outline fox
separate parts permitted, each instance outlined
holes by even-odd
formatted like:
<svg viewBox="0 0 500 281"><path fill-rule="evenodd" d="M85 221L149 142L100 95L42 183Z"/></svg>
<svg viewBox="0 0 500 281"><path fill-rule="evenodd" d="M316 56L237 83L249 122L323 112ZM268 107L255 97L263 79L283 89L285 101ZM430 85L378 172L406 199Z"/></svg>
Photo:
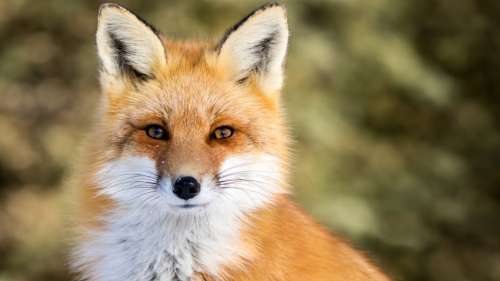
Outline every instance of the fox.
<svg viewBox="0 0 500 281"><path fill-rule="evenodd" d="M285 7L278 3L268 3L256 9L227 30L220 40L192 41L171 40L133 12L117 4L105 3L100 6L97 21L96 46L100 67L99 74L101 93L96 110L95 123L88 134L75 178L78 194L77 230L69 264L82 280L99 281L257 281L261 280L314 281L389 281L389 277L361 252L317 222L293 201L290 181L291 139L281 98L289 33Z"/></svg>

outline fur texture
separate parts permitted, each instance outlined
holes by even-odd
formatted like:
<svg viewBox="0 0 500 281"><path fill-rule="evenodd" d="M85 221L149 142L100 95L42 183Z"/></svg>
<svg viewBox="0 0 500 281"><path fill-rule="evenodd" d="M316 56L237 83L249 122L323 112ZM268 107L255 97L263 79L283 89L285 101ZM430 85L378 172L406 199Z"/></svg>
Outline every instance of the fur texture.
<svg viewBox="0 0 500 281"><path fill-rule="evenodd" d="M76 181L80 188L78 231L72 264L84 280L97 281L177 281L198 280L212 281L275 280L334 280L388 280L364 256L336 237L332 236L294 204L288 196L287 176L289 159L289 139L280 100L288 33L285 9L277 4L264 5L233 26L219 42L175 42L162 38L151 26L129 11L115 4L105 4L100 8L97 33L97 49L101 64L101 84L103 93L94 130L89 135ZM194 178L200 183L200 194L187 200L177 197L172 190L176 179L186 176ZM229 136L216 139L214 132L219 128L231 128ZM153 126L164 133L163 138L154 138L147 132Z"/></svg>

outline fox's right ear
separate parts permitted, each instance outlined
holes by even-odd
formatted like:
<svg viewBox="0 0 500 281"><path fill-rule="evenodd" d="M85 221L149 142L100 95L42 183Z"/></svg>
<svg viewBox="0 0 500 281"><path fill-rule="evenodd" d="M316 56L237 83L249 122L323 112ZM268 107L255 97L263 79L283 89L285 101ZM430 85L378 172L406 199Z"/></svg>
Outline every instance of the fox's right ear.
<svg viewBox="0 0 500 281"><path fill-rule="evenodd" d="M98 55L101 63L101 79L104 83L110 80L123 79L136 80L141 81L154 78L154 73L166 64L166 57L163 45L158 35L153 27L128 10L116 4L105 3L101 5L99 9L97 34L96 38Z"/></svg>

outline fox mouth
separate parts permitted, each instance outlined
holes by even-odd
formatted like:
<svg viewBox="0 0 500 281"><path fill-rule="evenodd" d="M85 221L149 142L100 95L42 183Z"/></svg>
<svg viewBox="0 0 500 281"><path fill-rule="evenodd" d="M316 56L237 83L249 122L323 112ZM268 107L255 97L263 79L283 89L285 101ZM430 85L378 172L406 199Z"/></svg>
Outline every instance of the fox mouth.
<svg viewBox="0 0 500 281"><path fill-rule="evenodd" d="M186 204L178 205L174 205L172 206L176 208L187 209L202 208L207 206L208 204L209 203L199 204L191 204L186 203Z"/></svg>

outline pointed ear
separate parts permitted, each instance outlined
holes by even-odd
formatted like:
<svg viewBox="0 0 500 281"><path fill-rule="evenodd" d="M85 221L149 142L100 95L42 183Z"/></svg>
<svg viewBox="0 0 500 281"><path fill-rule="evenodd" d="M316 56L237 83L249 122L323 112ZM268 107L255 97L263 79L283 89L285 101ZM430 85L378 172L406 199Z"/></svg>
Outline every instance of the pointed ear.
<svg viewBox="0 0 500 281"><path fill-rule="evenodd" d="M219 62L225 67L230 69L233 81L243 82L254 75L259 86L266 92L273 92L281 89L283 82L283 65L286 53L289 33L287 24L286 11L281 5L273 3L264 5L251 13L227 31L222 39L217 46L217 50L219 53Z"/></svg>
<svg viewBox="0 0 500 281"><path fill-rule="evenodd" d="M155 71L165 65L166 61L165 51L162 43L154 28L150 25L128 10L116 4L107 3L100 6L98 20L98 25L96 37L98 54L101 64L101 80L127 78L141 81L154 78Z"/></svg>

